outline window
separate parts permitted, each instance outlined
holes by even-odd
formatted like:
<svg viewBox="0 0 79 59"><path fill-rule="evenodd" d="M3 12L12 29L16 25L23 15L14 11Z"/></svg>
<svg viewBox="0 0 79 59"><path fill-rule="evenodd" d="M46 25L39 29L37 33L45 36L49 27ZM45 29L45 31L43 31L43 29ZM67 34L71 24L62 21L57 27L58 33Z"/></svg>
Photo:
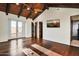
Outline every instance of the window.
<svg viewBox="0 0 79 59"><path fill-rule="evenodd" d="M9 27L10 25L9 29L10 35L9 34L10 38L13 38L24 37L25 35L24 36L25 30L24 31L25 27L25 22L17 20L9 20L9 25L10 23Z"/></svg>

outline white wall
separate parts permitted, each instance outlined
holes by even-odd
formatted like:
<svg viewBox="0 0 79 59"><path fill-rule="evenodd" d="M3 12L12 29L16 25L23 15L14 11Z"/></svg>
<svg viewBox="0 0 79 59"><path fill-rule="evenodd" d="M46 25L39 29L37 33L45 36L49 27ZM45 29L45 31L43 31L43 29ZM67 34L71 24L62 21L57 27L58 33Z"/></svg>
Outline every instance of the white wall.
<svg viewBox="0 0 79 59"><path fill-rule="evenodd" d="M31 26L30 25L30 21L27 20L26 22L26 18L21 16L18 18L17 15L10 14L6 15L5 12L1 12L0 10L0 42L9 41L7 40L11 37L8 37L9 33L9 31L8 20L12 19L24 21L25 23L25 35L26 37L30 37L30 30Z"/></svg>
<svg viewBox="0 0 79 59"><path fill-rule="evenodd" d="M28 18L29 19L25 21L28 23L26 23L27 25L26 30L27 28L26 33L27 31L26 36L27 37L31 37L31 25L32 19Z"/></svg>
<svg viewBox="0 0 79 59"><path fill-rule="evenodd" d="M5 41L9 40L8 39L8 34L7 36L8 30L7 24L8 26L7 16L4 14L6 13L0 12L0 42Z"/></svg>
<svg viewBox="0 0 79 59"><path fill-rule="evenodd" d="M49 10L45 10L39 17L34 20L38 22L41 21L43 22L43 39L44 39L57 42L70 45L70 16L75 15L79 15L79 9L67 8L58 8L60 9L56 8L49 8ZM47 28L46 24L46 20L50 20L51 19L60 19L60 28Z"/></svg>

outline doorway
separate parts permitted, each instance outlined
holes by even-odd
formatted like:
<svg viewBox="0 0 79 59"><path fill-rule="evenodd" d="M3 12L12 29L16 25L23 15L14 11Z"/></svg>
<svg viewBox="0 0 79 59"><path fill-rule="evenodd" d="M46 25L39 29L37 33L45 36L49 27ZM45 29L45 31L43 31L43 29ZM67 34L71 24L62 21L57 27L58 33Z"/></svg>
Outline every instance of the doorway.
<svg viewBox="0 0 79 59"><path fill-rule="evenodd" d="M42 40L43 38L43 23L41 22L39 22L39 39Z"/></svg>
<svg viewBox="0 0 79 59"><path fill-rule="evenodd" d="M37 35L38 34L37 31L37 25L38 25L36 21L35 23L35 38L37 39L38 38Z"/></svg>
<svg viewBox="0 0 79 59"><path fill-rule="evenodd" d="M33 23L34 22L31 23L32 29L32 33L31 31L32 35L31 34L32 38L39 39L43 39L43 23L41 22L35 22Z"/></svg>
<svg viewBox="0 0 79 59"><path fill-rule="evenodd" d="M77 15L73 16L71 16L71 46L74 46L79 47L79 16Z"/></svg>
<svg viewBox="0 0 79 59"><path fill-rule="evenodd" d="M25 29L24 31L25 27L25 23L23 21L15 20L10 20L9 23L9 30L10 34L9 35L10 39L23 37L26 35L24 35Z"/></svg>
<svg viewBox="0 0 79 59"><path fill-rule="evenodd" d="M35 23L31 22L31 38L34 38L34 34L35 36L34 31L34 24Z"/></svg>

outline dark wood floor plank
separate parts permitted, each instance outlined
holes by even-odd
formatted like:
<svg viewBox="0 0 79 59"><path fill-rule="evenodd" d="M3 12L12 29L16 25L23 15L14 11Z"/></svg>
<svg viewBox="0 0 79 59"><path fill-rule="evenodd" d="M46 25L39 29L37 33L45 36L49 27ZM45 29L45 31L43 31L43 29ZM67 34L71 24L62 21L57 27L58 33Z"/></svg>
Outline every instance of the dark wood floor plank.
<svg viewBox="0 0 79 59"><path fill-rule="evenodd" d="M19 56L25 56L25 54L21 51L20 50L27 47L27 48L31 48L33 50L41 56L47 56L45 54L40 51L39 51L36 49L30 46L33 44L37 44L42 46L48 49L60 54L64 56L79 56L79 48L78 47L68 46L70 45L61 44L56 42L45 40L41 41L38 39L26 38L22 38L24 39L18 39L12 40L5 42L2 43L1 41L0 46L0 56L6 56L4 55L9 56L16 54L14 55Z"/></svg>

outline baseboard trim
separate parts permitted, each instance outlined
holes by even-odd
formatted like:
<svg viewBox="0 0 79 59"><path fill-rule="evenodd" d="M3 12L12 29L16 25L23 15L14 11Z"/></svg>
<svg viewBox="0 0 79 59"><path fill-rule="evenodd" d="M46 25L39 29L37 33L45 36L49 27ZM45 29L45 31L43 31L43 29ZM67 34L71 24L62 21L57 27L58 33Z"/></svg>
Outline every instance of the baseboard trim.
<svg viewBox="0 0 79 59"><path fill-rule="evenodd" d="M21 39L25 39L27 37L18 37L20 38L16 38L8 39L8 41L12 40Z"/></svg>
<svg viewBox="0 0 79 59"><path fill-rule="evenodd" d="M9 40L0 40L0 42L7 42Z"/></svg>
<svg viewBox="0 0 79 59"><path fill-rule="evenodd" d="M43 40L46 40L54 42L61 44L67 45L70 46L70 44L67 44L59 42L46 39Z"/></svg>

